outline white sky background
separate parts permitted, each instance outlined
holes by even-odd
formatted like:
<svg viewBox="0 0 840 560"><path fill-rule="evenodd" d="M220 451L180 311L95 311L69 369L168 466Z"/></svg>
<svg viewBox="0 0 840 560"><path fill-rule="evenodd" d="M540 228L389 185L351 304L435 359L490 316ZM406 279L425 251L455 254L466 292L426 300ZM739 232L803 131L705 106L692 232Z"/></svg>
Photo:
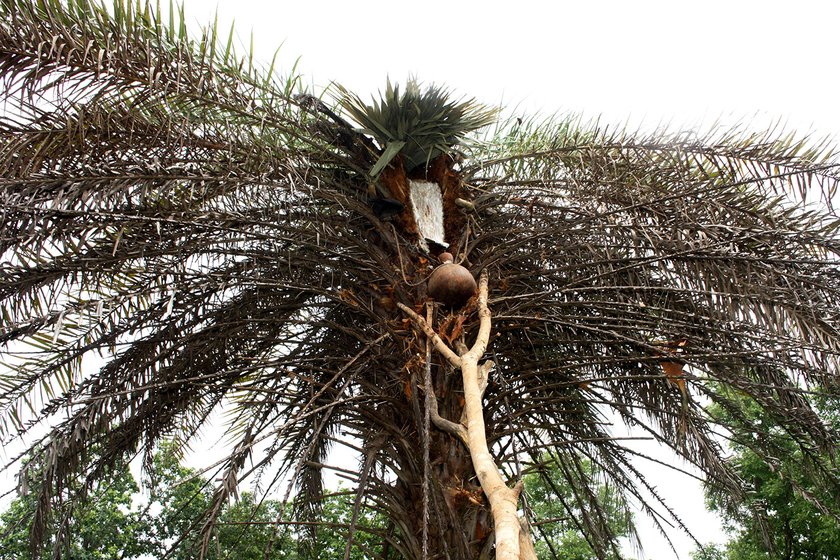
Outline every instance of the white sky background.
<svg viewBox="0 0 840 560"><path fill-rule="evenodd" d="M709 124L718 118L750 124L758 117L759 128L776 118L803 132L816 131L822 135L840 133L838 54L840 50L840 5L829 0L789 2L729 1L577 1L573 2L429 0L425 2L300 0L296 2L245 0L186 0L188 22L207 22L218 5L220 33L226 33L231 20L246 46L253 28L257 55L268 60L281 43L280 60L287 68L300 55L300 70L317 87L336 81L361 95L384 88L385 76L401 81L411 73L424 81L439 83L489 104L502 103L546 114L576 112L616 124L642 121L651 128L663 120L679 127Z"/></svg>
<svg viewBox="0 0 840 560"><path fill-rule="evenodd" d="M282 43L277 66L287 71L300 56L298 70L317 91L334 80L365 98L384 87L386 76L401 83L410 75L451 88L457 93L526 114L581 113L585 119L600 117L603 124L639 126L648 131L668 122L672 131L710 127L715 121L761 131L776 122L805 134L840 139L840 3L828 0L789 2L729 1L631 1L573 2L428 0L424 2L299 0L295 2L247 0L184 0L188 25L194 34L219 11L219 33L225 36L234 19L244 55L253 29L256 58L268 62ZM651 480L702 541L723 539L717 520L704 510L700 485L662 470L651 470ZM665 542L639 518L646 559L663 560L674 557ZM695 545L676 530L672 534L682 560Z"/></svg>

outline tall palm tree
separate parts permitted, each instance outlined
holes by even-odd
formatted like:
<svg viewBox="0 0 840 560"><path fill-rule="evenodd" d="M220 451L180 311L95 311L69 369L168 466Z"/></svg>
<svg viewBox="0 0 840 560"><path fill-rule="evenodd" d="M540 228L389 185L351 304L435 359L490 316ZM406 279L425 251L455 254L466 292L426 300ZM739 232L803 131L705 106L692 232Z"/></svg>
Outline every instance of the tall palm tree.
<svg viewBox="0 0 840 560"><path fill-rule="evenodd" d="M734 436L704 412L710 402L739 418L739 400L750 397L796 439L813 480L829 486L840 483L832 463L838 435L813 412L807 395L815 389L836 393L840 339L839 223L830 205L840 179L840 165L831 149L789 136L720 132L701 137L613 132L575 121L526 119L502 122L483 141L462 141L493 115L472 101L454 101L444 88L390 87L372 106L339 89L333 106L300 91L296 75L283 78L235 53L213 28L191 41L180 14L118 3L107 9L88 0L10 0L0 5L0 75L3 81L0 151L2 358L0 429L4 443L28 437L40 506L32 527L35 543L50 520L77 507L70 480L95 477L137 453L149 459L157 441L174 437L185 450L209 429L225 431L232 449L217 467L215 501L184 536L208 547L220 507L246 481L295 500L277 521L278 530L316 531L324 470L334 469L354 486L357 507L347 530L349 554L356 531L374 532L382 542L370 558L490 558L498 551L486 471L494 470L527 526L529 511L516 483L524 472L561 472L574 490L574 502L565 503L601 559L617 552L607 518L595 475L643 508L664 532L671 523L689 531L638 468L642 453L610 427L621 423L669 448L725 491L734 508L748 488L726 463L725 438ZM425 284L446 245L455 261L481 280L478 297L448 305L429 304ZM352 449L359 464L330 465L331 450ZM785 468L770 443L755 450L772 468ZM364 527L362 511L375 510L388 520L384 527ZM826 513L838 515L840 503L819 503ZM486 452L473 446L479 423ZM473 465L490 457L493 470Z"/></svg>

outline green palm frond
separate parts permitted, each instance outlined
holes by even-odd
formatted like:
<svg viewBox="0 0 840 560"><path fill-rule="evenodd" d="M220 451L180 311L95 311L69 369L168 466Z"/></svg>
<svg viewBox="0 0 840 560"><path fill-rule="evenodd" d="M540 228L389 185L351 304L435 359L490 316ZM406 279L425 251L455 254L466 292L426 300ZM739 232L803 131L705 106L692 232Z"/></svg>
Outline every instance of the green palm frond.
<svg viewBox="0 0 840 560"><path fill-rule="evenodd" d="M368 106L356 95L340 87L340 104L356 122L362 126L363 131L376 139L385 152L369 173L375 177L398 153L403 156L407 170L426 164L439 155L447 153L470 133L494 122L497 117L497 110L482 106L473 99L465 100L453 100L449 91L443 87L431 85L424 88L415 80L407 81L404 92L388 80L384 95Z"/></svg>

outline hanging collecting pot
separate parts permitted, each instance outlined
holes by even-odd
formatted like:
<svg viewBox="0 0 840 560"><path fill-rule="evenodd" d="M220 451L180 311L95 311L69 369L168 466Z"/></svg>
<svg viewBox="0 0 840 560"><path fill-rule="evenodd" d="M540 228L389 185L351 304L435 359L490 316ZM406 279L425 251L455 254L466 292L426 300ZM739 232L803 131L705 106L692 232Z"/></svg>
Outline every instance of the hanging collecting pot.
<svg viewBox="0 0 840 560"><path fill-rule="evenodd" d="M477 284L469 270L459 264L454 264L452 254L445 252L440 255L441 264L429 276L427 291L429 296L436 301L454 308L461 307L477 291Z"/></svg>

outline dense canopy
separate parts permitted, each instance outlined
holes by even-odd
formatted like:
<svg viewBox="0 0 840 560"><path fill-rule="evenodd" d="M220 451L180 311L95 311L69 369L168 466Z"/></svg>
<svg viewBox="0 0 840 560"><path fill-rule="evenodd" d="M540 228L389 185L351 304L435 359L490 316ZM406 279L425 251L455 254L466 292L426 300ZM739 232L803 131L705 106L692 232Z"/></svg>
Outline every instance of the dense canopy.
<svg viewBox="0 0 840 560"><path fill-rule="evenodd" d="M296 496L296 506L277 519L278 528L317 521L323 469L334 468L357 489L356 509L377 510L391 520L371 558L472 558L492 554L487 508L462 442L428 423L430 405L456 423L463 408L460 380L435 352L426 357L426 338L396 305L424 312L425 281L435 262L401 221L374 212L372 202L386 195L370 173L387 148L299 86L299 81L235 53L227 36L214 27L192 40L179 13L117 3L106 9L87 0L15 0L0 5L0 75L4 110L0 122L0 362L0 432L4 445L24 437L43 476L35 535L59 502L74 503L69 481L102 473L137 454L150 458L163 438L197 446L208 427L227 434L231 452L210 475L218 483L210 509L189 524L199 542L207 543L220 507L243 485L256 482L260 492ZM488 444L496 462L513 483L526 471L561 472L575 492L567 505L601 558L616 547L606 513L629 502L602 504L595 476L640 505L665 529L670 509L642 475L632 441L614 437L613 424L625 422L634 434L655 439L695 466L736 505L748 489L725 461L728 430L705 413L710 402L738 419L741 396L752 400L796 441L810 477L824 485L837 485L836 431L823 423L804 397L815 388L836 394L840 337L839 222L830 204L840 181L840 165L832 149L789 135L717 131L704 135L619 132L572 119L510 118L472 142L438 153L464 204L445 207L458 226L446 231L457 261L488 280L493 328L486 356L496 363L483 398ZM474 304L460 310L436 309L435 328L447 342L470 341L480 325ZM348 448L359 463L327 466L330 449ZM756 455L773 469L785 466L757 436ZM837 515L840 503L820 503L825 512Z"/></svg>

